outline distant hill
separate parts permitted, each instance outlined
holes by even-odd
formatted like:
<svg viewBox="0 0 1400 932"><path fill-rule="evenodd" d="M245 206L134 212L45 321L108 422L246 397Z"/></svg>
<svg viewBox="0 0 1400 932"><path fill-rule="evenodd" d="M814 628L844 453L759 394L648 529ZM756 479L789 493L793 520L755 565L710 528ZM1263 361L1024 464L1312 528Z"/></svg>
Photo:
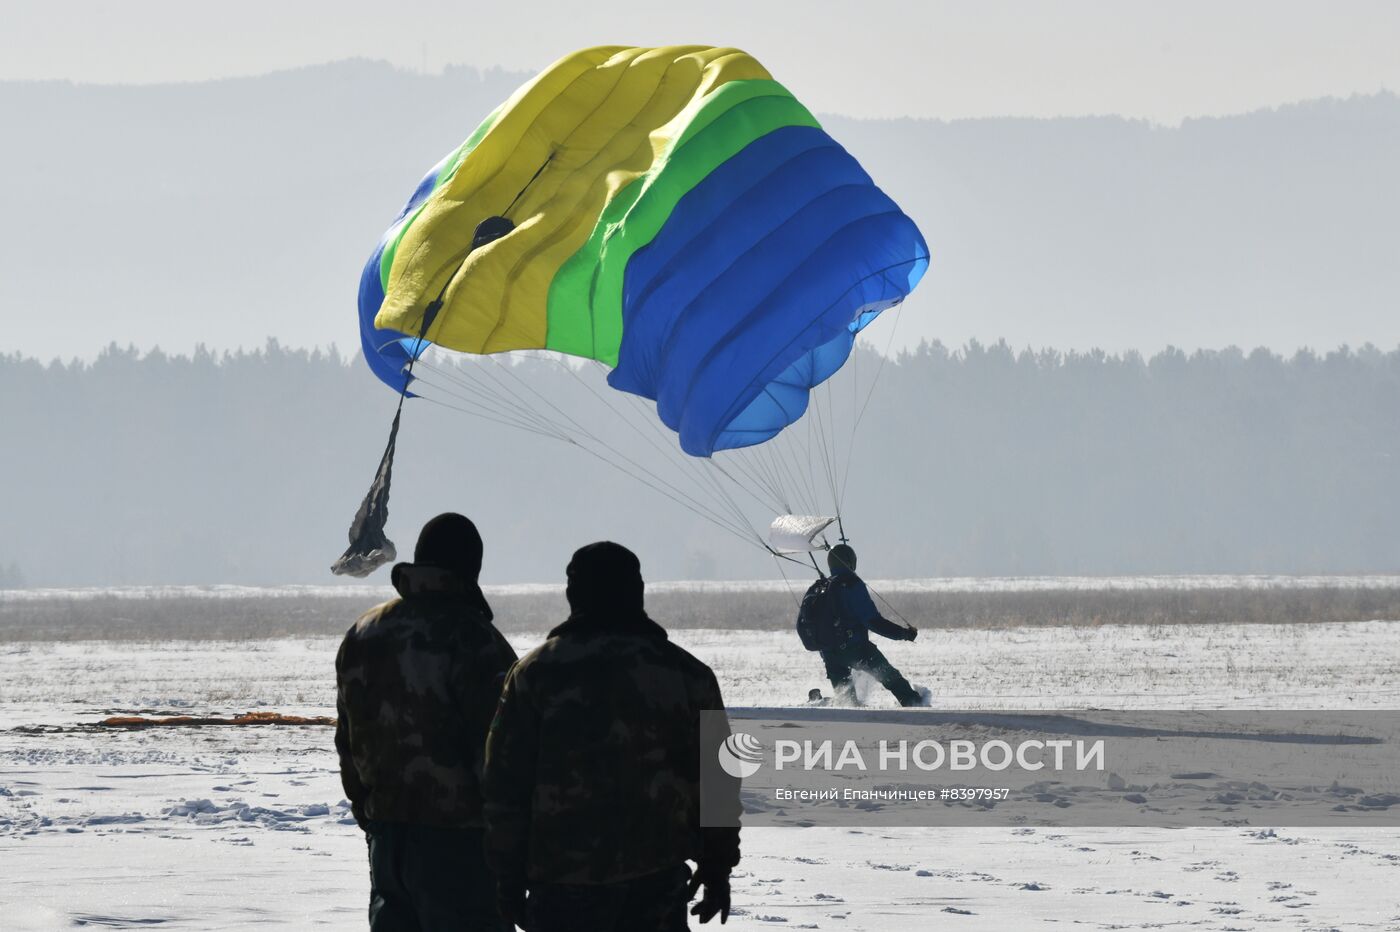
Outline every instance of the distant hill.
<svg viewBox="0 0 1400 932"><path fill-rule="evenodd" d="M1113 117L1087 119L883 120L825 117L825 124L920 223L935 253L933 270L905 313L901 341L1006 337L1013 345L1155 350L1164 345L1316 347L1400 342L1400 98L1384 95L1322 101L1165 128ZM8 221L0 232L0 351L89 356L110 340L168 348L258 346L270 334L291 345L354 345L353 302L359 265L421 174L528 75L459 67L428 77L367 61L349 61L257 77L163 86L78 86L62 83L0 83L0 209Z"/></svg>

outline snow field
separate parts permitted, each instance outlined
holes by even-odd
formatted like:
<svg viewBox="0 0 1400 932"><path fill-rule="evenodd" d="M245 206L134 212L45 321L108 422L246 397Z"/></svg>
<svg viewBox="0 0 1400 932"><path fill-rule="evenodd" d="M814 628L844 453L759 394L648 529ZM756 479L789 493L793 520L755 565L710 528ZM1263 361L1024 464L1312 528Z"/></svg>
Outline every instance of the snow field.
<svg viewBox="0 0 1400 932"><path fill-rule="evenodd" d="M329 729L322 727L185 728L111 732L80 726L119 712L231 714L260 708L300 714L333 714L333 638L247 642L39 643L0 646L0 900L0 928L354 929L362 927L368 882L362 837L345 811ZM1400 832L1378 829L792 829L748 830L734 887L735 913L726 929L810 928L859 930L987 929L1400 930ZM1384 622L1323 625L1242 625L926 631L912 644L881 642L882 650L916 683L931 686L940 709L1251 708L1400 708L1400 625ZM819 661L783 632L676 630L672 637L715 667L731 706L793 706L821 682ZM535 635L511 638L522 652L540 640ZM870 704L890 707L888 697L875 691Z"/></svg>

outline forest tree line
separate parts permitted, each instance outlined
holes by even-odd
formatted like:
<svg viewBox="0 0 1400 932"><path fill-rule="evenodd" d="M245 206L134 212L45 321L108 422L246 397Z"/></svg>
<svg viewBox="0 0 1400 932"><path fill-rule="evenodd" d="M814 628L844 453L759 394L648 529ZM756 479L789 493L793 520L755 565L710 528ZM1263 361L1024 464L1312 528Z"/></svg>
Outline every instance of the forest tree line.
<svg viewBox="0 0 1400 932"><path fill-rule="evenodd" d="M884 363L866 349L852 368L880 378L850 446L846 524L871 576L1244 573L1397 573L1400 567L1400 351L1367 347L1282 356L1263 349L1127 354L1017 350L1005 345L926 343ZM180 356L113 346L89 363L0 356L0 420L6 448L0 467L6 533L0 536L0 586L330 582L326 568L344 546L346 527L378 461L396 399L355 359L333 352L288 349L272 341L256 351ZM390 509L392 534L407 553L417 526L437 510L462 510L477 519L487 540L486 575L491 582L557 581L574 546L608 536L638 549L649 579L776 577L774 562L622 473L557 441L433 405L409 403ZM547 397L567 398L576 388L553 366L517 370Z"/></svg>

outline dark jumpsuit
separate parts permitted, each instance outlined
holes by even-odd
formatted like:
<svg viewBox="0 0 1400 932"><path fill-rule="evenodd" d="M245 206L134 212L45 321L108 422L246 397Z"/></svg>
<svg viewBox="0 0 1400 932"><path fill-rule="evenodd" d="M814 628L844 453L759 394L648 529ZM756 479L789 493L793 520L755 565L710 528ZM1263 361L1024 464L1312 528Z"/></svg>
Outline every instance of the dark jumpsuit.
<svg viewBox="0 0 1400 932"><path fill-rule="evenodd" d="M870 596L866 584L852 571L839 571L832 576L838 617L846 633L846 640L840 647L820 651L827 675L839 698L854 699L854 691L851 679L853 669L860 669L873 677L890 691L903 707L921 704L920 695L869 639L870 631L893 640L909 640L909 630L882 617Z"/></svg>

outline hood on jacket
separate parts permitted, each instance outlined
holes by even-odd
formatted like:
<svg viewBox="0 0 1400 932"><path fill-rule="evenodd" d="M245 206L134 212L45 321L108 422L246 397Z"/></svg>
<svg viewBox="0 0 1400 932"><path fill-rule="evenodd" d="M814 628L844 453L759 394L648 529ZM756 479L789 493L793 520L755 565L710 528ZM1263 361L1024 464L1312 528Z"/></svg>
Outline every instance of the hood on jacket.
<svg viewBox="0 0 1400 932"><path fill-rule="evenodd" d="M494 614L477 582L458 572L440 567L413 563L399 563L394 566L391 573L391 581L398 594L405 599L442 595L463 597L489 621L493 620Z"/></svg>
<svg viewBox="0 0 1400 932"><path fill-rule="evenodd" d="M549 632L548 637L585 637L603 635L613 635L655 637L665 640L669 639L666 629L643 613L632 615L617 615L601 613L572 613L570 617Z"/></svg>

